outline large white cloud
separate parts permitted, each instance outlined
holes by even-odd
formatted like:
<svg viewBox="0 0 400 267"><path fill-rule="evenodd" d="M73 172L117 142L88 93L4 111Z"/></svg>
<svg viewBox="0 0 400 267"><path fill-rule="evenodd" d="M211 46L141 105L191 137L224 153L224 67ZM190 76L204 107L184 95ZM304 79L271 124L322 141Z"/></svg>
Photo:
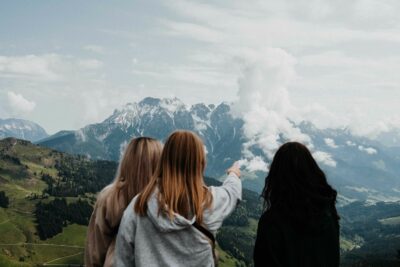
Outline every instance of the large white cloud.
<svg viewBox="0 0 400 267"><path fill-rule="evenodd" d="M0 56L0 76L5 77L28 78L49 81L57 80L59 76L54 70L54 66L59 60L59 56L52 54L47 54L40 56L36 55L16 56Z"/></svg>
<svg viewBox="0 0 400 267"><path fill-rule="evenodd" d="M117 12L112 3L106 3L102 12L90 13L89 17L78 18L70 16L60 23L59 31L63 33L61 41L44 28L36 28L33 32L28 28L10 29L6 16L0 27L5 33L1 42L2 54L0 58L0 87L40 100L40 108L34 110L36 119L55 130L76 128L103 118L115 107L145 96L167 97L176 96L189 104L197 102L216 103L235 100L237 78L243 71L236 59L241 56L249 65L253 60L237 51L249 50L257 56L263 57L265 46L278 48L289 54L298 63L293 67L297 74L286 87L292 104L298 108L288 117L297 122L304 120L312 121L318 128L335 127L347 127L353 133L373 137L400 125L398 104L400 77L396 71L400 66L400 37L399 22L400 2L392 0L365 0L343 1L315 0L292 0L246 1L234 0L214 1L169 0L143 5L137 5L127 2L118 8L133 12ZM84 91L88 95L98 96L92 91L100 91L101 101L91 100L86 104L81 95ZM20 20L26 23L35 18L37 10L27 7L27 15ZM84 32L70 31L72 23L78 23L88 30ZM157 13L147 13L149 5L157 8ZM45 112L42 103L51 106L52 113ZM282 114L281 106L277 108L276 119ZM70 107L74 112L65 115L65 109ZM58 122L54 117L64 116L65 120ZM81 106L88 114L81 116ZM66 98L70 103L64 105ZM132 57L136 63L132 66Z"/></svg>
<svg viewBox="0 0 400 267"><path fill-rule="evenodd" d="M20 94L10 91L7 93L8 99L8 103L13 112L17 114L25 113L30 112L34 110L36 106L36 103L27 99L23 96Z"/></svg>
<svg viewBox="0 0 400 267"><path fill-rule="evenodd" d="M369 147L365 147L361 145L359 145L358 148L359 150L364 152L370 155L377 154L377 150L375 148Z"/></svg>
<svg viewBox="0 0 400 267"><path fill-rule="evenodd" d="M8 56L0 56L0 77L11 79L18 81L30 81L32 80L38 82L52 82L56 81L67 82L78 79L83 79L87 73L85 71L100 69L104 66L103 62L94 58L81 58L67 55L57 54L42 54L40 55Z"/></svg>
<svg viewBox="0 0 400 267"><path fill-rule="evenodd" d="M268 164L266 163L262 157L258 156L255 156L250 158L244 159L242 159L238 161L240 166L243 166L247 171L252 172L260 171L267 172L269 168Z"/></svg>
<svg viewBox="0 0 400 267"><path fill-rule="evenodd" d="M258 1L250 5L242 1L232 1L215 4L179 0L167 2L167 6L186 19L176 18L162 21L162 26L166 28L165 33L209 44L199 52L205 58L222 58L226 56L235 57L234 50L246 49L260 52L259 57L263 57L260 47L279 47L290 53L297 61L297 76L294 83L288 87L298 108L292 119L297 121L306 120L312 121L318 128L337 127L348 127L354 134L373 137L387 128L400 127L400 123L396 125L383 122L382 118L387 116L385 109L394 109L395 103L389 95L400 97L397 90L400 80L393 70L399 67L400 57L395 49L390 49L400 42L397 17L395 10L400 10L400 4L392 0L383 1L359 0L346 3L320 0ZM389 50L375 50L376 44L387 46ZM212 59L208 64L215 64ZM385 106L385 102L392 103Z"/></svg>
<svg viewBox="0 0 400 267"><path fill-rule="evenodd" d="M244 122L244 133L249 140L244 145L243 155L247 158L247 162L254 162L255 156L251 151L251 147L255 145L261 148L268 158L272 159L273 155L282 143L282 140L298 141L306 144L312 146L310 137L302 133L300 129L296 127L290 119L290 114L294 114L295 108L291 103L289 98L289 94L286 88L295 75L294 67L295 61L293 57L285 51L281 49L271 48L265 48L260 51L246 50L241 52L237 59L242 74L238 80L238 100L234 103L233 112L243 118ZM251 169L258 167L262 170L266 170L266 164L253 164Z"/></svg>
<svg viewBox="0 0 400 267"><path fill-rule="evenodd" d="M327 166L334 167L336 167L337 163L332 157L332 155L326 152L320 151L316 151L312 154L316 161L323 164Z"/></svg>
<svg viewBox="0 0 400 267"><path fill-rule="evenodd" d="M338 144L337 146L335 142L332 138L324 138L324 141L326 145L332 148L338 148Z"/></svg>

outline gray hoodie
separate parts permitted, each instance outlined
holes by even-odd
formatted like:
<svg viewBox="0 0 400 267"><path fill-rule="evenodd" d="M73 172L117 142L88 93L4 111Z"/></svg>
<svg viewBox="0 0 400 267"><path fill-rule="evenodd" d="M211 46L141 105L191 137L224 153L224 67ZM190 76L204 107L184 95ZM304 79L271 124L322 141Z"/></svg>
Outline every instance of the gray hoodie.
<svg viewBox="0 0 400 267"><path fill-rule="evenodd" d="M134 207L137 197L135 197L125 211L118 231L114 261L114 267L134 266L139 267L166 266L177 267L182 266L189 267L214 266L212 251L211 245L205 235L192 226L196 219L194 216L191 221L176 213L172 221L166 214L158 213L158 203L155 192L152 196L148 202L148 209L147 216L139 216L134 211ZM230 174L224 182L222 186L209 188L213 197L212 207L204 212L203 226L215 235L217 231L221 226L223 221L234 209L238 201L241 200L242 192L242 185L240 180L235 174Z"/></svg>

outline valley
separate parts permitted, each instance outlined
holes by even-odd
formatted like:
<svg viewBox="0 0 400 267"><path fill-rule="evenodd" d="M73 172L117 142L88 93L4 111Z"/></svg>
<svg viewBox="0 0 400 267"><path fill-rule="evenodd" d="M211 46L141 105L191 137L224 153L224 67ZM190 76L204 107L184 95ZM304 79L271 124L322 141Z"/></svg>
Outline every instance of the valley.
<svg viewBox="0 0 400 267"><path fill-rule="evenodd" d="M117 165L114 161L94 161L82 156L74 156L36 145L26 141L13 138L0 140L0 192L3 192L8 201L0 201L0 266L82 266L87 223L98 191L112 181ZM339 208L341 223L342 266L396 266L396 250L400 248L400 230L399 225L400 203L377 203L373 205L367 205L363 202L354 202ZM252 266L252 250L256 233L258 218L262 211L262 203L257 193L244 189L243 200L232 215L227 219L217 236L221 258L221 267ZM217 185L221 182L211 178L205 178L208 185Z"/></svg>

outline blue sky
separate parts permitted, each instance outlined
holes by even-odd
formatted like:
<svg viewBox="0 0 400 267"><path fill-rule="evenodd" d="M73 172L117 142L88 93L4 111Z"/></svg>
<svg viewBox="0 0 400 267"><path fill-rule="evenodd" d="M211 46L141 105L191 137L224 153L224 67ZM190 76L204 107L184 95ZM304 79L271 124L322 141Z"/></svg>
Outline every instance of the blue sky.
<svg viewBox="0 0 400 267"><path fill-rule="evenodd" d="M400 126L400 76L397 72L400 66L400 22L398 1L376 1L368 0L346 1L294 1L178 1L2 1L0 11L0 118L16 117L34 120L51 133L64 129L76 129L90 123L102 121L115 109L128 102L138 101L146 96L165 97L177 97L189 105L197 102L216 103L224 101L237 103L242 114L253 114L252 100L262 98L256 104L267 112L275 112L284 117L310 120L322 128L348 126L357 134L373 136L377 132Z"/></svg>

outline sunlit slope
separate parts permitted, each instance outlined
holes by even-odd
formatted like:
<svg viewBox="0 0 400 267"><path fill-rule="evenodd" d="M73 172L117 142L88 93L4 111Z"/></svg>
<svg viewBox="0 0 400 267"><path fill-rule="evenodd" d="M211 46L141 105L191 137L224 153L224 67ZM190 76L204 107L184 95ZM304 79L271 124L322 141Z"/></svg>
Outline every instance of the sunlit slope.
<svg viewBox="0 0 400 267"><path fill-rule="evenodd" d="M0 191L4 191L9 200L9 207L0 209L0 266L79 266L83 264L83 255L87 226L66 222L61 232L48 239L41 240L37 228L38 223L35 214L37 202L50 203L56 199L56 194L58 198L65 198L67 203L77 203L78 199L89 202L93 205L95 198L95 193L112 179L117 164L113 162L94 162L82 157L69 155L35 145L29 142L12 138L0 140ZM108 180L100 176L98 183L79 184L73 179L81 179L78 174L83 173L89 176L96 173L97 169L109 174ZM220 256L221 267L240 266L245 266L244 262L238 260L228 253L218 248ZM69 190L70 182L86 192L82 193ZM53 178L51 182L53 191L49 192L49 182L42 179L48 176ZM207 180L212 183L219 183L214 180ZM66 177L67 174L74 177ZM61 192L66 192L64 196Z"/></svg>
<svg viewBox="0 0 400 267"><path fill-rule="evenodd" d="M0 208L0 266L35 266L39 264L83 264L83 249L87 227L75 224L67 225L61 233L52 238L45 240L40 240L36 230L35 206L39 201L46 202L52 201L55 197L43 192L48 186L41 178L44 173L54 177L56 182L60 178L55 163L68 155L34 145L26 141L9 138L0 141L0 191L4 191L9 199L9 208ZM72 202L76 201L76 197L69 197L67 201ZM81 196L81 198L92 198L89 193L87 196Z"/></svg>

